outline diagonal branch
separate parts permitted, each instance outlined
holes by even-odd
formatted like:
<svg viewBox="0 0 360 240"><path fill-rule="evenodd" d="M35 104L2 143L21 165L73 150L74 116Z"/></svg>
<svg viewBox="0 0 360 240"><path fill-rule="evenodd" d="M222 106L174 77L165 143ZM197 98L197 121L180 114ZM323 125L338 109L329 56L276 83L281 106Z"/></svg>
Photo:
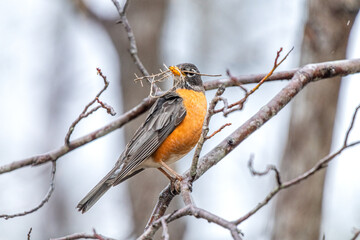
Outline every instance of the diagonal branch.
<svg viewBox="0 0 360 240"><path fill-rule="evenodd" d="M250 135L262 126L273 117L295 97L307 84L324 78L328 78L336 76L342 76L360 71L360 59L357 59L350 63L345 65L343 61L336 61L317 64L309 64L297 71L290 82L272 99L265 105L260 110L241 126L237 129L203 157L202 157L197 170L196 177L197 178L204 174L208 170L234 149Z"/></svg>
<svg viewBox="0 0 360 240"><path fill-rule="evenodd" d="M72 141L67 145L62 146L59 148L51 151L47 153L31 157L21 160L12 162L12 163L0 166L0 174L6 173L26 166L33 166L42 164L50 161L54 161L66 154L82 146L99 138L108 134L121 127L125 124L139 116L150 108L155 101L155 99L145 98L142 102L127 112L122 115L116 120L108 124L103 127Z"/></svg>
<svg viewBox="0 0 360 240"><path fill-rule="evenodd" d="M195 181L199 178L212 167L220 161L229 153L233 150L249 136L263 125L274 116L296 96L305 86L311 82L330 77L339 76L360 72L360 59L356 59L351 62L346 62L349 64L343 64L346 60L307 65L297 71L289 83L272 99L247 121L200 159L196 169L196 173L190 174L190 170L183 175L183 179L194 177L193 181ZM161 201L159 200L154 209L149 221L148 225L162 217L168 207L162 204L162 202L166 202L167 206L171 201L174 196L164 195L164 190L160 195L159 199L166 199L166 201ZM275 195L277 190L274 190L265 200L266 204Z"/></svg>
<svg viewBox="0 0 360 240"><path fill-rule="evenodd" d="M340 149L333 153L328 155L317 162L312 168L300 175L284 183L278 180L278 184L276 188L271 191L265 198L264 200L242 217L233 222L238 225L253 215L263 207L279 192L284 189L288 188L305 180L316 173L322 169L328 166L328 163L333 160L336 156L340 155L343 151L349 148L360 144L360 140L348 144L346 140L345 143ZM353 127L357 113L360 108L360 104L354 111L352 120L346 134L345 139L347 139ZM279 179L277 173L276 177Z"/></svg>
<svg viewBox="0 0 360 240"><path fill-rule="evenodd" d="M265 106L235 133L218 145L217 148L225 147L225 151L220 154L226 154L235 147L250 134L263 124L279 111L284 106L306 85L312 81L338 76L343 76L355 73L360 72L360 59L353 59L351 60L344 60L307 65L307 66L300 69L293 75L294 70L287 72L281 72L281 74L274 73L270 79L274 79L277 77L284 79L290 76L294 76L290 82L269 104ZM77 148L95 140L121 127L128 122L132 120L149 109L156 99L145 98L141 103L122 115L116 120L99 129L70 142L68 146L63 146L47 153L17 161L1 166L0 167L0 174L8 172L27 166L36 165L55 160L69 152ZM232 80L227 79L228 81L219 80L209 81L207 86L207 90L212 89L213 86L219 87L222 83L226 86L235 86ZM260 81L262 77L259 80L259 75L249 75L251 76L237 78L240 80L244 80L244 82L253 82ZM222 159L212 160L209 164L215 164ZM218 152L215 148L211 153L217 155ZM232 141L234 136L237 139L233 145ZM207 155L204 160L208 159L211 155Z"/></svg>

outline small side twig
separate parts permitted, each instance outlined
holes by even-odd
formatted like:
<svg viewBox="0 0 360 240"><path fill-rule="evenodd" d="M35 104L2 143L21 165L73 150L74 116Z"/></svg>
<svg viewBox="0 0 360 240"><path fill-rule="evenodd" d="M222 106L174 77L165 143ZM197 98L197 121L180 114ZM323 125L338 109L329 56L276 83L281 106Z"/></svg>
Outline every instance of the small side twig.
<svg viewBox="0 0 360 240"><path fill-rule="evenodd" d="M97 68L97 74L101 76L104 82L104 86L97 94L93 100L86 105L81 113L70 126L68 132L66 133L65 140L65 146L69 146L70 142L70 138L76 126L80 121L96 111L100 108L102 108L106 109L107 113L113 116L116 114L113 108L105 103L99 100L100 95L106 90L109 85L109 82L108 82L106 77L102 72L100 68ZM100 105L97 106L88 111L88 109L97 101Z"/></svg>
<svg viewBox="0 0 360 240"><path fill-rule="evenodd" d="M44 206L44 204L48 202L54 190L55 186L55 180L56 166L56 162L54 161L52 161L52 167L51 176L50 187L47 193L44 198L40 203L39 205L30 210L22 212L23 213L18 213L10 215L6 214L0 215L0 218L8 219L18 217L27 215L32 213ZM31 233L31 230L30 231Z"/></svg>
<svg viewBox="0 0 360 240"><path fill-rule="evenodd" d="M27 235L27 240L31 240L31 236L32 228L31 226Z"/></svg>
<svg viewBox="0 0 360 240"><path fill-rule="evenodd" d="M145 76L149 76L149 73L143 64L138 55L138 51L136 42L134 34L128 20L126 16L126 10L128 6L128 0L125 2L124 7L121 7L119 2L117 1L119 0L112 0L112 1L116 8L118 12L120 19L121 20L117 22L122 24L127 34L130 45L129 52L132 58L134 63L138 68L144 77ZM153 85L152 86L152 91L155 92L159 89L158 88L155 84ZM147 79L150 83L150 79L147 78Z"/></svg>
<svg viewBox="0 0 360 240"><path fill-rule="evenodd" d="M215 113L223 112L224 116L226 116L231 113L238 110L242 110L245 103L249 97L251 95L257 90L258 90L261 85L272 75L277 68L288 56L294 48L293 48L286 54L282 60L278 61L281 53L283 49L281 47L277 52L277 54L275 58L273 67L272 68L269 73L262 78L254 88L249 91L248 92L245 88L241 87L244 91L245 92L245 96L243 98L236 102L223 107L223 108L215 110ZM235 83L236 79L232 76L231 75L229 70L227 71L229 78L230 76L230 81L234 81Z"/></svg>
<svg viewBox="0 0 360 240"><path fill-rule="evenodd" d="M209 105L209 108L205 117L204 124L203 122L202 132L199 140L196 147L191 166L190 171L191 181L195 178L198 161L203 146L205 141L207 140L207 135L209 131L209 126L210 120L215 111L214 110L218 102L222 100L221 96L224 92L225 91L225 87L224 86L220 86L217 91L214 97L211 101ZM224 105L228 102L224 101Z"/></svg>
<svg viewBox="0 0 360 240"><path fill-rule="evenodd" d="M219 128L219 129L215 131L210 135L205 137L206 141L207 140L211 138L224 129L225 127L233 125L231 123L227 123L223 125Z"/></svg>
<svg viewBox="0 0 360 240"><path fill-rule="evenodd" d="M248 163L248 167L250 171L253 176L262 176L267 175L270 171L274 171L275 172L276 182L277 180L277 185L280 187L282 184L279 170L273 165L268 165L265 170L261 172L254 169L253 166L253 161L254 157L255 156L251 155L249 160Z"/></svg>
<svg viewBox="0 0 360 240"><path fill-rule="evenodd" d="M345 144L339 149L335 152L326 156L318 161L312 168L300 175L290 180L285 182L280 184L269 193L264 199L264 200L257 204L257 206L255 207L242 217L232 222L238 225L253 215L266 205L276 194L282 190L293 186L301 182L310 177L322 169L327 167L329 162L333 160L337 156L338 156L345 150L356 145L360 144L360 140L350 143L347 142L348 136L349 136L354 124L357 113L360 108L360 104L355 110L353 114L352 120L346 133L344 142Z"/></svg>
<svg viewBox="0 0 360 240"><path fill-rule="evenodd" d="M343 144L343 146L344 146L348 145L348 141L350 134L351 130L352 131L355 121L357 114L360 108L360 104L359 106L357 106L353 115L352 118L350 126L347 131L346 134Z"/></svg>
<svg viewBox="0 0 360 240"><path fill-rule="evenodd" d="M229 69L227 69L226 73L229 78L231 82L235 83L236 85L240 87L241 90L243 90L245 95L248 93L248 90L240 84L237 82L237 78L232 75Z"/></svg>
<svg viewBox="0 0 360 240"><path fill-rule="evenodd" d="M113 116L117 115L116 114L116 113L113 108L109 105L105 103L98 99L100 98L97 97L95 98L98 103L99 103L101 107L107 110L107 113Z"/></svg>

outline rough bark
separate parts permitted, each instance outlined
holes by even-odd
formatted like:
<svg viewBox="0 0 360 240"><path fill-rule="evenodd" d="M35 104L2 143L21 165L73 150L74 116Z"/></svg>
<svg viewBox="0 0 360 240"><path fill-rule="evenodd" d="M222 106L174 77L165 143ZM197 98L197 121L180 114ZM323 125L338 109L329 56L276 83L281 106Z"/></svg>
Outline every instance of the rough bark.
<svg viewBox="0 0 360 240"><path fill-rule="evenodd" d="M292 110L287 143L280 169L283 179L289 179L307 170L317 161L329 153L331 145L334 122L340 85L340 77L331 81L322 81L314 83L306 89L295 99ZM352 24L358 11L359 5L358 1L318 0L308 0L308 18L305 26L300 65L315 62L334 60L345 58L348 39ZM318 239L320 234L322 202L322 197L325 175L325 170L307 181L280 194L276 204L275 221L272 239Z"/></svg>

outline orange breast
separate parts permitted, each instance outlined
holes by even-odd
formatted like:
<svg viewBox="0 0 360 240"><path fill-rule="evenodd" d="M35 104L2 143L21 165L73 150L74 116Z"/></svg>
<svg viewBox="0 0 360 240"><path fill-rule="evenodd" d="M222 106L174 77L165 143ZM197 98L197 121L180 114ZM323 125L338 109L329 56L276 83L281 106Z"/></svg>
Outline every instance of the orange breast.
<svg viewBox="0 0 360 240"><path fill-rule="evenodd" d="M184 119L167 138L160 146L153 155L153 160L156 162L162 161L166 162L170 161L170 163L176 161L191 150L195 146L199 139L202 131L202 127L204 119L206 114L207 108L207 102L204 93L190 90L186 89L179 89L175 91L183 98L183 103L187 111L187 113Z"/></svg>

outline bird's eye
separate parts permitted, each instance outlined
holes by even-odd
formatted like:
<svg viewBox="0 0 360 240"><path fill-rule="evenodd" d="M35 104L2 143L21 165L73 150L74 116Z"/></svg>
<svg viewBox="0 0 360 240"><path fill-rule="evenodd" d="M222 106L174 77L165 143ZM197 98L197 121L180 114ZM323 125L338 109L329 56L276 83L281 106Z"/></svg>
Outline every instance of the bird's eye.
<svg viewBox="0 0 360 240"><path fill-rule="evenodd" d="M194 74L195 70L194 69L190 69L192 70L189 70L189 72L186 72L187 77L194 77L195 76L195 72Z"/></svg>

